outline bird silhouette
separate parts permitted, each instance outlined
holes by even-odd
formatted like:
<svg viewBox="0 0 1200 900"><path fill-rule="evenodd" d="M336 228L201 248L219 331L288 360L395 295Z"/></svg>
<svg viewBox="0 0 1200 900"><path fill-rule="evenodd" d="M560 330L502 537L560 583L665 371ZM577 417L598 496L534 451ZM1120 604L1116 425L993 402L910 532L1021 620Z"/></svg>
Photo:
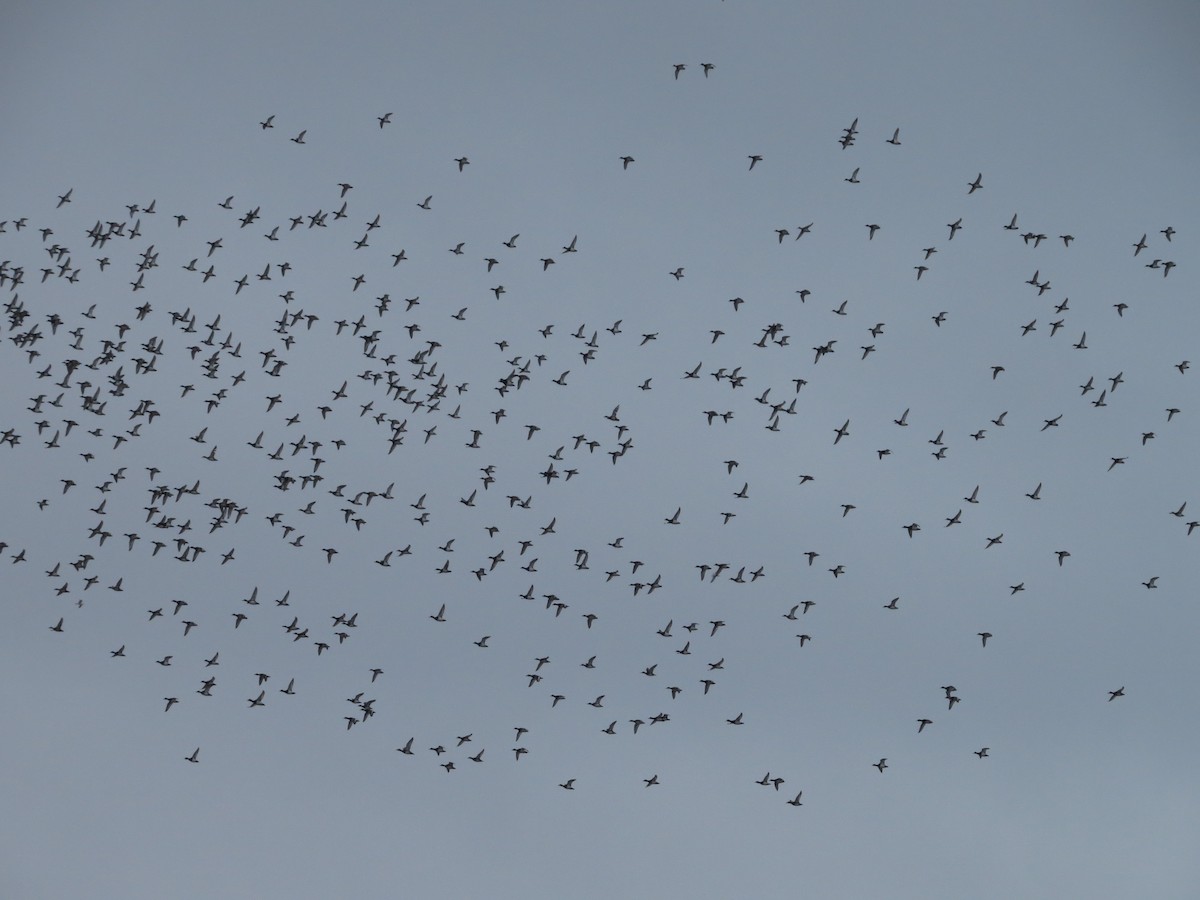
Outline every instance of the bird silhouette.
<svg viewBox="0 0 1200 900"><path fill-rule="evenodd" d="M1143 502L1091 509L1094 528L1152 539L1156 562L1126 539L1124 571L1168 600L1181 583L1168 564L1194 530L1179 478L1191 364L1180 349L1149 353L1145 328L1184 333L1173 298L1187 275L1188 233L1151 227L1132 247L1137 266L1100 231L1071 223L1066 206L1041 212L1054 227L1019 227L1017 213L939 247L936 222L902 207L904 174L921 160L922 137L906 124L905 154L857 146L858 118L837 137L841 150L868 154L846 177L819 165L788 169L795 214L765 208L784 177L771 146L747 155L748 170L694 156L670 172L675 188L718 197L772 155L737 212L697 218L703 235L661 215L666 156L620 155L622 184L598 188L633 214L616 230L590 204L588 181L563 180L561 149L541 141L536 164L555 176L556 222L512 198L493 139L450 194L440 185L472 164L453 147L404 160L412 195L372 186L353 170L357 142L392 140L393 113L368 113L338 136L341 173L291 179L288 215L267 186L226 171L236 195L202 195L180 180L168 211L132 195L106 208L105 192L34 184L28 218L1 222L5 391L0 438L14 510L7 541L30 535L28 551L0 542L12 594L46 604L56 645L44 651L123 660L95 676L109 689L157 689L173 728L237 715L238 680L260 687L246 708L264 707L269 670L285 699L253 724L273 730L284 715L359 742L420 706L433 763L487 793L505 776L482 708L520 687L546 718L534 736L518 726L513 752L528 778L550 784L538 757L587 754L598 730L621 741L708 740L724 720L730 756L771 744L778 717L736 701L716 716L700 708L718 695L759 690L788 633L800 643L806 691L837 699L829 652L853 661L875 637L954 656L971 634L934 622L950 558L983 603L1008 588L1013 623L1036 624L1045 591L1071 597L1094 573L1095 542L1077 529L1054 540L1077 551L1050 550L1069 499L1102 477ZM725 64L702 108L695 79L673 87L671 120L699 116L719 130L738 67ZM1097 319L1084 301L1095 278L1126 279L1183 268L1125 289ZM501 242L512 255L468 258L481 225L524 228ZM1004 630L976 680L1009 676L1015 630ZM912 710L919 686L898 669L883 714ZM336 679L349 679L344 725L320 706ZM263 135L237 152L268 166L281 145ZM917 718L923 755L954 731ZM957 724L994 729L1004 724L975 702ZM865 206L840 209L826 195L841 177ZM614 172L612 146L567 172ZM992 173L985 205L1022 194ZM982 315L958 297L1014 295ZM412 678L378 656L389 633ZM233 124L251 134L276 128L273 115ZM905 617L854 617L854 605L902 611ZM931 176L962 203L960 173ZM776 617L805 622L806 632L770 632ZM126 601L144 594L159 604L142 618ZM697 65L709 79L715 63L672 64L674 82ZM940 428L923 451L908 425ZM489 650L472 672L458 665L472 647ZM177 675L209 704L182 703ZM671 249L652 259L646 223ZM587 725L585 705L620 718ZM424 769L410 736L396 750ZM967 489L958 510L930 505ZM625 538L597 540L611 524L620 519ZM780 791L785 779L769 772L756 784ZM1066 407L1077 386L1093 410ZM909 262L886 251L911 238ZM901 586L923 571L922 596ZM946 224L951 241L965 228L963 216ZM196 738L228 745L229 729ZM802 270L799 290L775 278ZM503 261L507 287L486 275ZM405 262L403 281L381 275ZM948 711L963 700L945 685ZM413 630L426 617L447 628ZM1011 407L992 419L984 403Z"/></svg>

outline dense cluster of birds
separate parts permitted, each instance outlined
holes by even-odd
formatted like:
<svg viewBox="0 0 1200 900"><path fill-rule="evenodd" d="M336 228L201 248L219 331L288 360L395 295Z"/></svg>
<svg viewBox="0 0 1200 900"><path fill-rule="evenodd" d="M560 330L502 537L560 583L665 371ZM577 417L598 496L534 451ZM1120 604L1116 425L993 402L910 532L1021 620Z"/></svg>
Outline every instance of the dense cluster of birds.
<svg viewBox="0 0 1200 900"><path fill-rule="evenodd" d="M833 557L820 546L795 548L798 570L786 571L736 535L737 519L754 519L755 471L724 449L815 433L839 454L856 444L861 413L803 405L812 385L843 377L829 366L833 356L863 364L885 344L889 323L859 320L857 349L846 355L848 300L816 311L812 290L796 290L788 326L772 307L766 320L746 323L759 305L740 296L718 301L689 367L671 370L648 353L661 332L639 329L635 305L603 324L550 322L525 334L482 334L471 327L478 304L522 304L507 270L538 276L588 251L586 229L529 252L519 230L477 248L457 239L445 249L475 274L479 294L454 303L443 297L392 297L411 283L407 269L429 263L398 244L396 221L412 231L434 206L434 195L416 196L406 210L381 210L345 181L317 190L305 212L286 213L262 198L215 197L186 212L160 212L153 198L81 216L89 192L68 188L28 214L0 221L3 363L9 379L0 431L6 477L35 483L42 494L34 508L9 512L0 549L8 564L42 567L54 640L135 611L142 621L118 647L91 647L102 664L141 665L161 679L163 711L175 717L222 697L242 715L303 699L303 678L259 670L229 682L219 676L233 656L249 667L269 643L321 658L351 657L361 685L327 719L355 733L384 718L400 756L423 758L447 771L535 754L537 733L517 723L508 734L408 733L375 694L387 680L390 660L355 656L359 630L388 627L356 583L382 572L401 585L436 573L447 587L404 621L426 641L469 642L480 655L495 652L491 596L518 604L528 639L544 643L522 672L500 673L536 692L546 707L592 717L599 738L629 739L682 718L716 728L754 728L754 716L720 705L730 632L752 629L740 604L715 617L693 616L690 594L715 586L760 590L791 655L822 641L822 606L859 559ZM738 429L736 439L683 450L714 475L722 501L705 488L676 496L657 511L627 513L629 532L589 546L590 514L564 486L579 478L616 491L629 457L659 451L681 421L705 429ZM926 449L936 466L960 439L971 445L1007 431L1029 436L1070 425L1072 413L998 409L966 435L933 426L937 398L894 412L887 446L860 447L850 466ZM1056 258L1040 256L1030 278L1013 278L1045 312L1013 328L1055 339L1054 353L1088 350L1087 330L1067 323L1071 304L1050 282ZM283 577L219 597L222 571L253 571L257 559L308 560L349 573L336 605ZM1016 235L1031 252L1047 241L1070 253L1075 236L975 218L967 208L921 248L912 270L921 284L964 227ZM664 611L651 636L662 650L643 664L605 658L603 636L640 627L630 599ZM1187 404L1164 395L1148 428L1096 463L1098 477L1135 461L1135 452L1168 435ZM904 540L964 525L966 512L987 504L985 480L961 486L961 501L938 522L896 519ZM1175 267L1173 227L1148 228L1124 254L1167 278ZM702 558L686 573L666 551L686 526L721 533L724 558ZM314 287L314 254L331 242L371 264L340 272L340 297ZM966 698L949 683L913 705L916 732L930 732ZM585 380L612 403L559 415L548 398ZM1091 376L1078 390L1094 410L1119 401L1125 371ZM23 534L34 516L54 516L55 543L27 548ZM816 222L763 229L765 244L796 243L821 226ZM982 612L978 630L963 636L987 654L1006 637L989 629ZM1182 496L1169 509L1184 539L1200 526ZM961 203L970 204L987 187L982 171L961 180ZM837 471L799 472L789 490L840 477ZM831 321L839 328L809 349L792 342ZM746 782L778 791L794 778L770 772ZM662 269L664 291L684 281L687 267L672 263ZM857 117L835 141L848 151L862 138ZM1071 550L1051 545L1044 556L1055 568L1070 566ZM905 614L900 595L875 601L883 617ZM841 521L867 500L857 494L829 510ZM570 629L569 645L591 647L579 660L554 649ZM567 791L586 786L567 769L550 781ZM979 552L995 553L1007 536L1000 530L980 541ZM1024 496L1036 504L1054 490L1039 480ZM1125 696L1125 689L1099 685L1099 705ZM472 471L451 469L464 450L479 456ZM887 772L890 758L866 754L861 766ZM949 311L940 311L923 321L925 329L948 327ZM465 155L444 162L465 179L472 161ZM987 381L1000 379L1007 367L980 360ZM877 136L901 153L900 127ZM179 758L199 765L203 740ZM860 164L842 180L858 186L866 177ZM907 435L919 420L930 432L914 442ZM750 153L748 169L757 176L765 155ZM303 149L310 129L299 127L290 141ZM886 225L870 221L866 240L874 242ZM636 161L626 153L612 162L623 173ZM1009 597L1026 590L1025 580L1002 587ZM779 794L799 808L804 790ZM1159 575L1146 572L1143 588L1158 589ZM988 760L987 734L973 753ZM669 452L651 466L671 468ZM701 361L720 352L724 366ZM1187 359L1170 363L1186 377Z"/></svg>

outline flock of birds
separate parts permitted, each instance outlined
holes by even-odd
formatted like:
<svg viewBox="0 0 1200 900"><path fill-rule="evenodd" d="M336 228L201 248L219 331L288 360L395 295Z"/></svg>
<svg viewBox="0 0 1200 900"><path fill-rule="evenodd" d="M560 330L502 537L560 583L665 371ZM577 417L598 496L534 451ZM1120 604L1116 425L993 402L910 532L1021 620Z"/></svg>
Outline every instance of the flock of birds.
<svg viewBox="0 0 1200 900"><path fill-rule="evenodd" d="M535 731L517 723L510 734L409 734L374 693L387 682L390 660L353 657L360 629L373 627L371 605L354 587L365 576L445 577L445 590L406 622L428 642L448 641L447 622L479 622L471 652L494 653L497 641L484 608L503 595L530 619L522 638L548 645L506 678L522 682L548 708L592 717L596 734L629 738L684 718L696 727L753 728L753 716L720 706L729 632L751 629L739 604L711 618L690 613L696 588L767 585L793 654L820 640L823 605L856 561L801 547L796 572L754 557L756 541L736 537L737 518L752 519L753 466L696 444L684 451L720 479L721 502L704 489L675 498L654 515L627 514L636 542L614 533L600 546L589 546L590 515L564 487L577 478L616 491L628 456L657 453L667 439L658 424L740 429L712 446L749 448L779 432L817 434L839 453L855 443L860 417L803 405L814 384L840 378L829 357L846 357L847 330L803 348L794 339L852 314L845 299L817 313L812 290L796 290L788 326L774 314L754 325L755 304L739 296L719 303L687 369L667 369L647 353L663 334L638 328L636 306L600 325L551 322L527 332L488 336L471 330L477 304L522 304L507 270L543 274L588 251L586 234L566 234L556 249L527 252L519 230L479 248L457 240L445 248L479 279L478 297L406 297L409 271L429 262L399 245L395 223L418 229L435 196L417 196L406 210L379 209L346 181L318 190L305 211L287 214L259 198L215 197L200 210L160 213L153 198L77 218L88 193L68 188L26 216L0 221L3 362L9 383L0 434L7 475L40 486L34 507L9 513L0 547L9 564L42 567L53 636L93 630L101 617L143 620L118 647L93 647L97 659L161 674L163 711L173 717L222 696L251 716L304 697L303 678L258 671L229 684L219 674L232 656L253 668L256 651L354 658L361 683L330 721L353 733L387 718L399 756L425 758L446 771L536 753ZM252 570L259 558L343 568L348 576L336 609L295 585L247 586L234 597L214 597L224 571ZM1000 409L965 436L930 427L930 466L946 458L955 437L973 444L1009 430L1032 434L1069 426L1069 416ZM643 664L605 659L600 635L632 630L639 619L617 600L661 605L660 654ZM1013 284L1044 305L1047 321L1013 322L1022 336L1066 330L1071 302L1051 285L1052 257ZM726 559L702 558L687 574L663 550L684 525L721 533ZM373 263L339 274L342 295L330 298L309 285L323 241ZM1165 279L1175 267L1173 227L1144 232L1126 254ZM968 485L943 522L896 521L906 540L964 524L964 511L984 504L980 484ZM586 380L613 402L557 420L546 398ZM920 282L966 225L971 212L953 215L912 266ZM905 429L931 416L915 407L894 411L894 446L863 448L877 462L914 449ZM1113 371L1078 386L1093 409L1117 402L1126 373ZM1164 396L1154 424L1131 440L1138 448L1165 437L1187 404ZM1011 220L969 226L1018 236L1030 252L1054 238ZM852 356L861 364L882 348L889 325L871 320ZM56 542L34 548L22 545L34 517L53 516ZM767 244L802 241L818 223L763 229ZM1185 538L1200 526L1180 497L1170 510ZM1006 638L982 623L969 638L986 654ZM827 586L796 599L796 577L821 572ZM1087 332L1074 325L1060 352L1088 350ZM917 733L936 730L933 714L915 706L911 721ZM966 204L987 187L980 172L959 187ZM952 683L940 687L947 717L964 699ZM780 792L787 779L770 771L747 782ZM663 267L664 290L686 279L684 264ZM472 473L449 470L464 449L479 456ZM861 137L857 118L836 139L848 151ZM579 660L554 650L555 641L592 647ZM800 472L791 490L841 475ZM585 786L569 769L552 781L565 791ZM1069 564L1070 550L1051 546L1044 553L1058 568ZM829 511L844 520L865 501L857 496ZM878 603L886 616L904 613L899 595ZM445 162L465 180L471 161L466 155ZM251 309L274 309L269 328L257 327ZM1108 471L1131 462L1132 451L1104 459ZM1126 689L1100 686L1098 700L1124 698ZM1052 488L1039 482L1024 495L1033 504ZM989 553L1007 538L998 530L979 549ZM943 329L950 314L941 310L923 327ZM900 149L899 127L877 138ZM355 370L334 370L330 360L356 359ZM612 164L627 173L636 158L622 154ZM723 367L698 361L712 353L726 354ZM861 761L885 774L889 757ZM747 169L756 174L765 156L752 152ZM874 242L884 226L870 221L866 239ZM199 765L204 746L179 755ZM1006 368L982 362L991 382ZM1060 252L1072 252L1073 235L1063 232ZM300 128L290 141L303 148L309 131ZM661 784L656 771L641 779L647 789ZM843 179L858 186L862 165ZM970 750L986 761L989 745ZM1189 361L1171 363L1185 377Z"/></svg>

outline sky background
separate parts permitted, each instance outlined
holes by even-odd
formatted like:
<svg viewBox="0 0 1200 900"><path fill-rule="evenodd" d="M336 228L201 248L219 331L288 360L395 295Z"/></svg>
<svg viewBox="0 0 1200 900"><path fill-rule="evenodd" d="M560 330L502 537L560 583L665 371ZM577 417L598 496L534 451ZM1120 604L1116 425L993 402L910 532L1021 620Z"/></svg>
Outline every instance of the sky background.
<svg viewBox="0 0 1200 900"><path fill-rule="evenodd" d="M0 17L2 340L0 605L0 895L7 897L1191 897L1199 884L1196 665L1200 426L1196 367L1200 10L1192 3L477 3L9 3ZM221 499L246 513L209 531ZM123 233L91 247L95 223Z"/></svg>

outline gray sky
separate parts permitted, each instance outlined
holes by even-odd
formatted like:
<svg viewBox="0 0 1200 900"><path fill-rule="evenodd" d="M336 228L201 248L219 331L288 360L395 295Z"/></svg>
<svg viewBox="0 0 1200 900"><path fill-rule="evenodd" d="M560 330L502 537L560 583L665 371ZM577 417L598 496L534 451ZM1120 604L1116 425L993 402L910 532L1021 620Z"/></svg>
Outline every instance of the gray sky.
<svg viewBox="0 0 1200 900"><path fill-rule="evenodd" d="M11 4L0 17L2 293L3 575L0 893L7 897L793 897L1190 896L1197 882L1196 613L1200 434L1196 297L1198 12L1193 4L746 3L393 4ZM246 512L211 529L219 501Z"/></svg>

